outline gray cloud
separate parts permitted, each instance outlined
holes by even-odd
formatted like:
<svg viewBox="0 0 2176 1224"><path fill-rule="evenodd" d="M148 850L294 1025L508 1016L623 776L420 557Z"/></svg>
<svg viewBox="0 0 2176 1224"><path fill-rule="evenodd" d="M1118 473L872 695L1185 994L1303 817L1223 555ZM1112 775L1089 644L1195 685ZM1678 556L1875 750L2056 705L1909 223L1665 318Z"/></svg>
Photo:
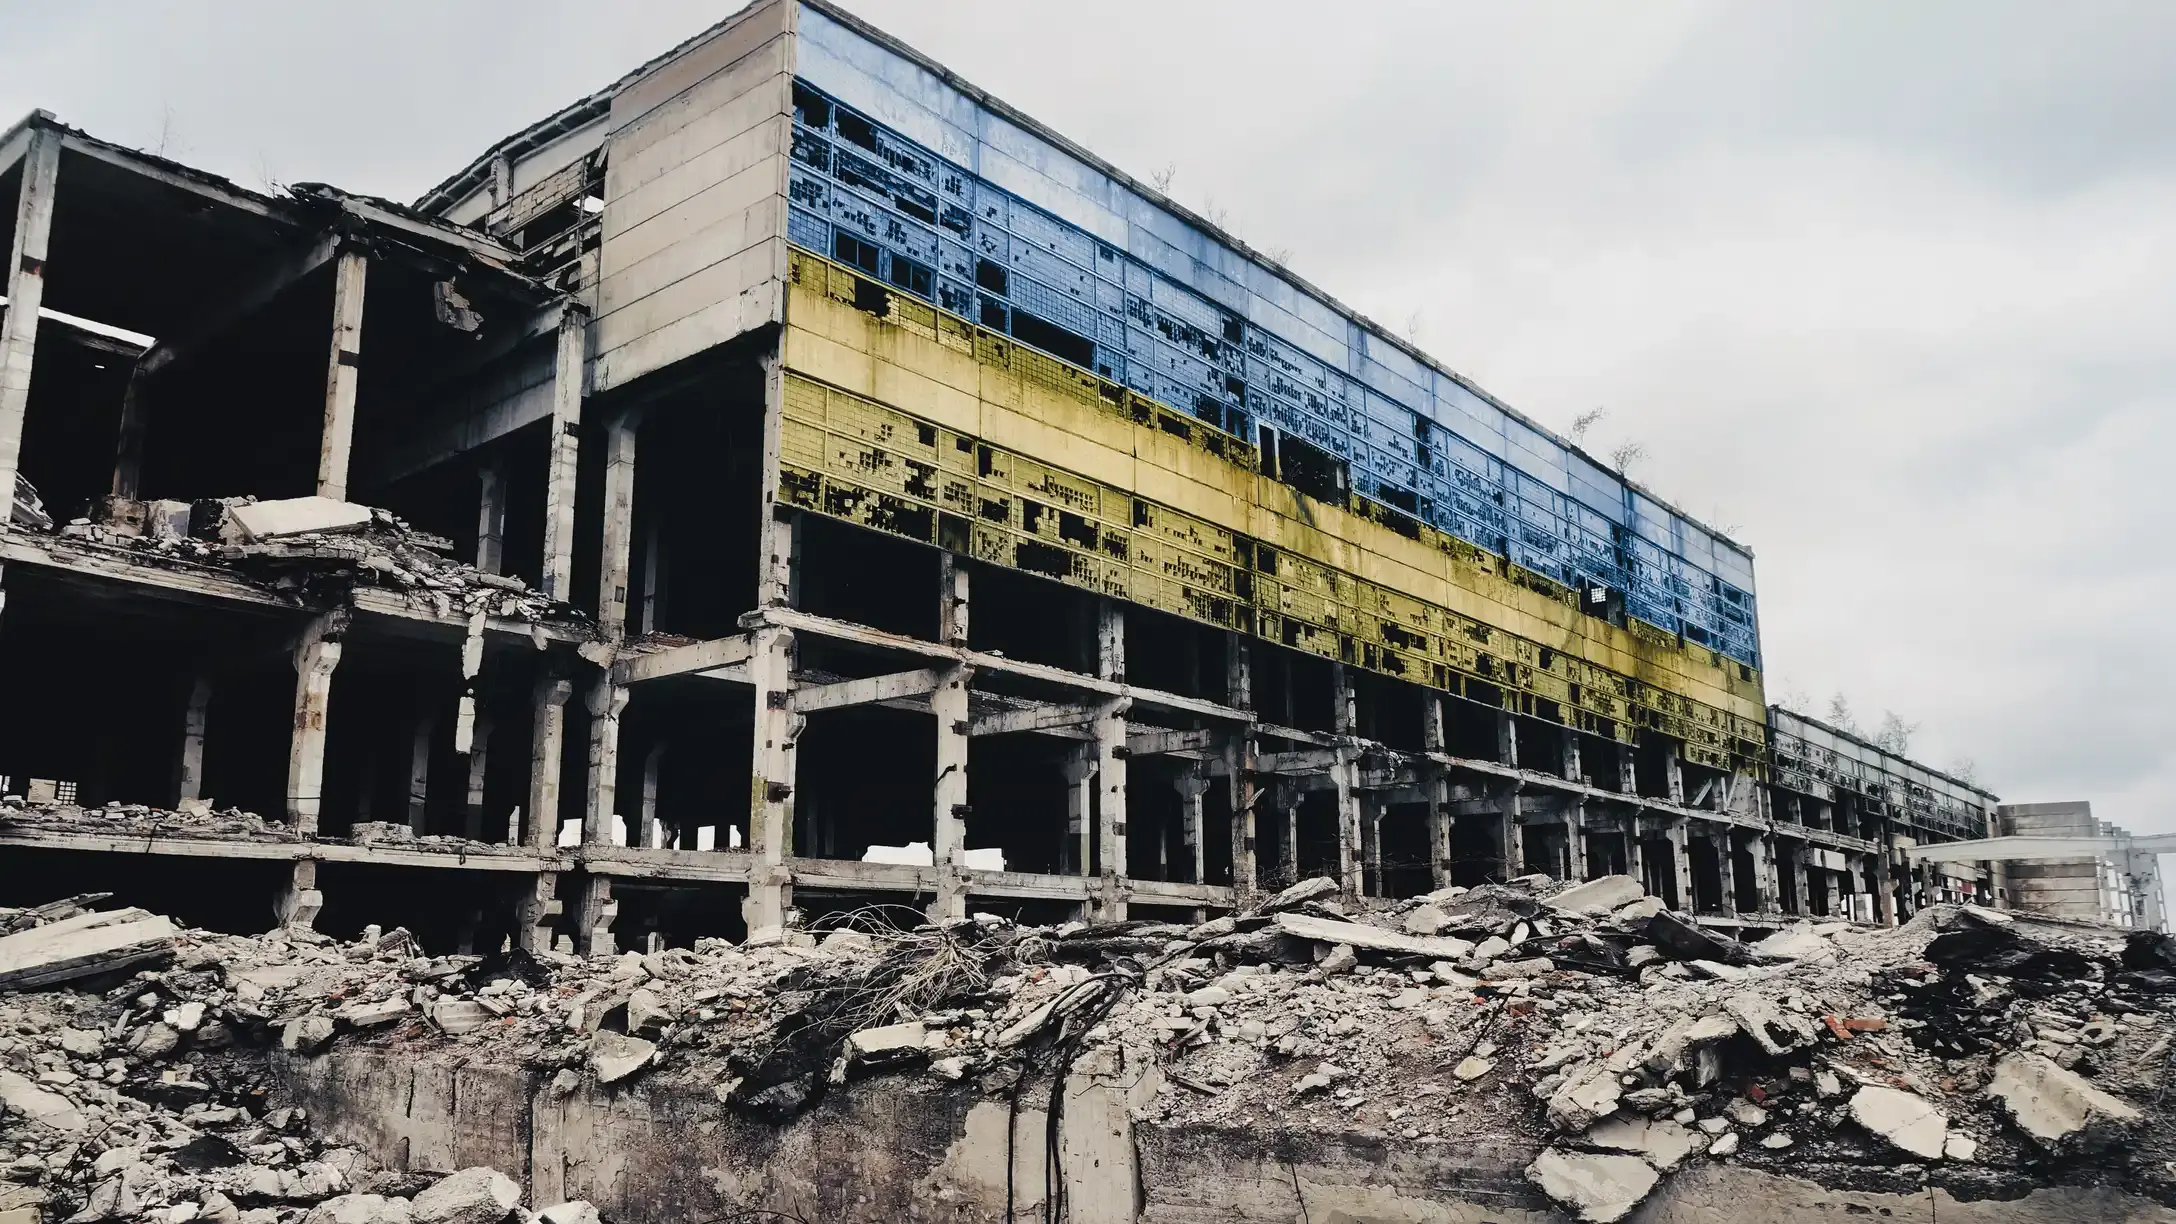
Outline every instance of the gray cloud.
<svg viewBox="0 0 2176 1224"><path fill-rule="evenodd" d="M1227 211L1233 229L1392 328L1416 321L1423 346L1558 428L1597 405L1596 450L1637 439L1648 452L1633 474L1756 549L1772 690L1844 691L1869 722L1887 707L1922 725L1914 750L1937 765L1968 756L2006 798L2091 798L2104 819L2176 831L2176 722L2164 704L2176 681L2165 610L2176 603L2169 455L2176 453L2176 78L2169 75L2176 11L2157 4L1520 5L1378 3L1340 11L1282 0L1125 0L1089 7L1038 0L859 0L857 11L1139 175L1174 164L1176 196ZM170 110L170 153L242 179L319 180L409 198L504 134L605 83L722 14L722 6L660 2L611 12L569 2L437 6L401 1L345 11L265 3L24 11L0 14L0 113L41 105L113 139L153 144Z"/></svg>

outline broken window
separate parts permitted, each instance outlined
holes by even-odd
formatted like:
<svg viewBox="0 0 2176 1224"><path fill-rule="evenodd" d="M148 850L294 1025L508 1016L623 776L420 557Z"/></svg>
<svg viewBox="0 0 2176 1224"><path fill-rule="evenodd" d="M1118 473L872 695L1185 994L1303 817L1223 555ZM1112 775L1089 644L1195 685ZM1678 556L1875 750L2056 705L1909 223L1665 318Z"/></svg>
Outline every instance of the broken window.
<svg viewBox="0 0 2176 1224"><path fill-rule="evenodd" d="M881 266L881 249L873 244L841 231L835 235L833 255L840 262L860 269L872 275L878 274Z"/></svg>
<svg viewBox="0 0 2176 1224"><path fill-rule="evenodd" d="M889 281L909 292L926 299L933 297L933 274L930 268L895 254L891 256Z"/></svg>
<svg viewBox="0 0 2176 1224"><path fill-rule="evenodd" d="M1349 467L1345 461L1314 445L1295 437L1287 436L1281 440L1279 456L1280 479L1305 495L1330 504L1343 505L1348 501L1350 489Z"/></svg>
<svg viewBox="0 0 2176 1224"><path fill-rule="evenodd" d="M1093 367L1095 353L1094 344L1080 335L1020 310L1014 310L1012 318L1012 334L1021 341L1079 366Z"/></svg>
<svg viewBox="0 0 2176 1224"><path fill-rule="evenodd" d="M797 81L793 87L793 99L796 121L812 128L824 129L830 127L832 107L829 101L805 85Z"/></svg>
<svg viewBox="0 0 2176 1224"><path fill-rule="evenodd" d="M975 267L975 279L979 286L1001 296L1008 293L1008 276L1006 270L998 264L988 259L977 259Z"/></svg>

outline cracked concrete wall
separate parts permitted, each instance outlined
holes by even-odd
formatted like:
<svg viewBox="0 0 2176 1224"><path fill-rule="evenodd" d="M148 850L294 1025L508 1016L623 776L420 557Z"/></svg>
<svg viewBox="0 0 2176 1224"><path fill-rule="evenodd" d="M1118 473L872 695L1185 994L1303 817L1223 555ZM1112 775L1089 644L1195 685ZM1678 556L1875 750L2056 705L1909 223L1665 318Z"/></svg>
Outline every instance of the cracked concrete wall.
<svg viewBox="0 0 2176 1224"><path fill-rule="evenodd" d="M1047 1087L1024 1093L1017 1112L972 1087L904 1076L869 1080L840 1091L790 1125L775 1126L734 1116L715 1099L713 1082L691 1074L660 1074L618 1091L587 1081L567 1094L552 1091L552 1075L497 1064L346 1047L316 1057L281 1057L273 1064L288 1103L304 1105L323 1134L364 1149L391 1168L438 1172L487 1163L527 1183L533 1205L586 1197L623 1224L673 1224L717 1218L734 1208L762 1208L828 1224L1002 1224L1006 1215L1008 1151L1015 1219L1042 1218ZM1084 1065L1067 1088L1063 1159L1069 1224L1557 1224L1568 1219L1523 1179L1537 1146L1505 1132L1422 1150L1363 1133L1324 1137L1129 1122L1127 1108L1155 1094L1158 1076ZM2176 1211L2108 1188L2041 1189L2014 1201L1960 1201L1943 1190L1908 1194L1836 1190L1739 1166L1697 1166L1672 1176L1627 1219L1637 1224L1732 1224L1747 1219L1807 1221L1880 1219L1898 1224L2176 1224Z"/></svg>

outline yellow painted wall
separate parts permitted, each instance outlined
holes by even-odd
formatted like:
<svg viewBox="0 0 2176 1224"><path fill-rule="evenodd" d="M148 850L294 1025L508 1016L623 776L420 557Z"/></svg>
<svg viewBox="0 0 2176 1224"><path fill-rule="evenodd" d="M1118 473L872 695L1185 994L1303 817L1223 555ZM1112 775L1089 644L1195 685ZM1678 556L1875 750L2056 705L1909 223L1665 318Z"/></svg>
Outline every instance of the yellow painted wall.
<svg viewBox="0 0 2176 1224"><path fill-rule="evenodd" d="M794 504L1359 666L1483 700L1501 692L1504 705L1625 741L1642 725L1685 741L1687 759L1721 768L1758 768L1763 756L1763 695L1758 671L1637 621L1621 628L1577 610L1575 592L1468 543L1358 499L1353 510L1317 502L1258 472L1255 448L1192 418L798 249L792 251L787 299L785 433L781 497Z"/></svg>

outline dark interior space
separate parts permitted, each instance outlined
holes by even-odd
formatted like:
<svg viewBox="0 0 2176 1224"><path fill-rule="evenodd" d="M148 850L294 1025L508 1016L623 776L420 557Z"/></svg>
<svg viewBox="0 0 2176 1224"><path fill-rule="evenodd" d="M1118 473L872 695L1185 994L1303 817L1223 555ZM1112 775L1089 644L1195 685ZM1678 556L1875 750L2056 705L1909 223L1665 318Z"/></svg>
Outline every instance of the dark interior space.
<svg viewBox="0 0 2176 1224"><path fill-rule="evenodd" d="M871 845L895 846L932 840L936 748L933 722L926 713L873 706L857 706L811 714L798 742L794 799L796 820L815 843L796 846L795 854L859 861Z"/></svg>
<svg viewBox="0 0 2176 1224"><path fill-rule="evenodd" d="M705 639L738 633L738 617L755 606L761 534L757 520L763 395L759 368L731 363L645 410L637 448L629 623L632 632L661 632ZM862 546L888 538L873 532L858 532L855 541ZM804 530L822 521L815 515L804 515Z"/></svg>
<svg viewBox="0 0 2176 1224"><path fill-rule="evenodd" d="M1446 749L1449 755L1475 760L1498 761L1499 725L1503 713L1498 709L1462 698L1446 698L1444 705Z"/></svg>
<svg viewBox="0 0 2176 1224"><path fill-rule="evenodd" d="M1461 816L1454 823L1451 839L1452 884L1470 887L1504 879L1500 818L1489 816Z"/></svg>
<svg viewBox="0 0 2176 1224"><path fill-rule="evenodd" d="M1432 857L1429 835L1429 805L1425 803L1400 803L1386 806L1379 828L1379 853L1382 870L1379 885L1380 895L1401 899L1422 895L1434 889Z"/></svg>
<svg viewBox="0 0 2176 1224"><path fill-rule="evenodd" d="M1695 912L1715 912L1721 908L1721 894L1722 882L1717 854L1714 845L1704 838L1688 839L1687 847L1692 869L1693 896L1691 902Z"/></svg>
<svg viewBox="0 0 2176 1224"><path fill-rule="evenodd" d="M738 942L747 936L741 908L746 894L743 886L719 884L658 885L615 879L613 896L619 905L619 915L613 930L622 949L647 950L651 933L658 934L666 947L688 948L701 938L722 938Z"/></svg>
<svg viewBox="0 0 2176 1224"><path fill-rule="evenodd" d="M410 930L428 954L448 954L465 945L480 953L497 950L511 933L516 904L534 877L524 872L401 867L372 863L328 862L318 865L317 884L325 904L314 925L317 930L339 939L354 940L371 924L389 930L397 926Z"/></svg>
<svg viewBox="0 0 2176 1224"><path fill-rule="evenodd" d="M1061 870L1062 843L1066 832L1067 781L1063 770L1077 751L1077 742L1032 734L976 737L970 741L968 847L1000 847L1009 871L1055 874Z"/></svg>
<svg viewBox="0 0 2176 1224"><path fill-rule="evenodd" d="M1126 677L1131 684L1206 700L1224 702L1227 688L1225 641L1227 631L1148 608L1126 605Z"/></svg>
<svg viewBox="0 0 2176 1224"><path fill-rule="evenodd" d="M139 907L182 924L232 934L261 934L275 927L274 900L289 879L290 865L283 860L201 857L180 859L164 856L17 846L8 848L8 904L28 907L87 893L101 892L114 894L97 908Z"/></svg>
<svg viewBox="0 0 2176 1224"><path fill-rule="evenodd" d="M936 549L817 515L802 516L799 609L810 614L844 620L924 640L934 640L937 632L939 555ZM971 592L970 632L983 615L980 587Z"/></svg>
<svg viewBox="0 0 2176 1224"><path fill-rule="evenodd" d="M18 470L39 492L47 512L57 526L90 515L97 502L111 491L121 404L137 354L136 346L47 318L40 321L33 376L26 411Z"/></svg>
<svg viewBox="0 0 2176 1224"><path fill-rule="evenodd" d="M977 650L1002 653L1015 660L1093 672L1095 596L1059 582L993 566L975 566L971 580L970 645ZM935 563L931 565L931 591L934 587Z"/></svg>

